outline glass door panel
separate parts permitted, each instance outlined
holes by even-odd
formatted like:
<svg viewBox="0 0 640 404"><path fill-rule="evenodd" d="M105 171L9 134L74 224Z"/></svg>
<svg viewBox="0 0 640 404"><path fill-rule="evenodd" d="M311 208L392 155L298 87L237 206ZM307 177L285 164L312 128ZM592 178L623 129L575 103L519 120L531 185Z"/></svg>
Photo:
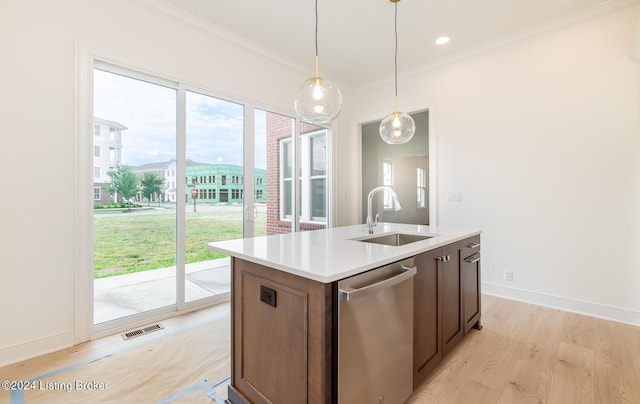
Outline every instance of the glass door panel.
<svg viewBox="0 0 640 404"><path fill-rule="evenodd" d="M211 251L207 247L208 242L243 238L244 205L244 166L243 162L244 116L244 106L242 105L191 91L186 91L186 158L185 177L181 179L186 184L185 240L185 302L191 301L227 293L230 289L229 259L227 255Z"/></svg>
<svg viewBox="0 0 640 404"><path fill-rule="evenodd" d="M325 227L327 220L327 129L306 124L297 127L295 118L216 98L199 92L186 90L176 83L97 61L93 76L93 152L94 250L94 330L99 332L131 322L138 322L149 316L184 308L183 304L207 299L210 303L227 299L230 291L229 257L209 250L207 242L284 233ZM184 120L178 120L177 111L185 110ZM175 274L184 274L184 278L177 279Z"/></svg>
<svg viewBox="0 0 640 404"><path fill-rule="evenodd" d="M328 137L328 129L305 123L300 123L300 146L299 179L300 193L299 197L300 211L300 231L327 228L327 217L328 195L327 188L328 168L328 155L327 151Z"/></svg>
<svg viewBox="0 0 640 404"><path fill-rule="evenodd" d="M294 162L294 146L292 142L295 126L295 119L287 116L263 110L255 109L255 124L254 145L255 185L254 199L255 205L254 214L255 218L254 235L258 236L288 233L293 231L292 213L294 197L294 191L292 182Z"/></svg>
<svg viewBox="0 0 640 404"><path fill-rule="evenodd" d="M99 69L94 69L93 165L94 235L94 325L176 304L176 222L175 199L176 141L176 89Z"/></svg>

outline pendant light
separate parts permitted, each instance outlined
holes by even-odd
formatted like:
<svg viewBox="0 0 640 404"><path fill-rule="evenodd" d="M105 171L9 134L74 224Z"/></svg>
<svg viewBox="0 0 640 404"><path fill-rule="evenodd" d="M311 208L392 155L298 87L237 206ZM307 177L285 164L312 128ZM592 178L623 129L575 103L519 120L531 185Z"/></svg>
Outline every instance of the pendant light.
<svg viewBox="0 0 640 404"><path fill-rule="evenodd" d="M303 121L313 124L327 124L334 120L340 112L342 107L342 96L339 88L332 82L320 77L318 71L318 0L315 0L315 61L316 75L303 83L299 89L294 104L296 112Z"/></svg>
<svg viewBox="0 0 640 404"><path fill-rule="evenodd" d="M398 112L397 99L397 61L398 45L397 22L397 3L401 0L389 0L394 3L395 11L394 19L395 29L395 44L394 75L395 88L394 111L385 117L380 124L379 132L382 139L389 144L402 144L411 140L415 132L415 123L412 117L406 113L402 112Z"/></svg>

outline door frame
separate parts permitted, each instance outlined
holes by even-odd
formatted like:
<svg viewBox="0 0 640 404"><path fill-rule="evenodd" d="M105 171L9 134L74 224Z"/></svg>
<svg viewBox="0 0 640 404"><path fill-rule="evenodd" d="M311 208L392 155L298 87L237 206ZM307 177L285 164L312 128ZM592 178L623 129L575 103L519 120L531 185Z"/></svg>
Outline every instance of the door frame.
<svg viewBox="0 0 640 404"><path fill-rule="evenodd" d="M428 107L408 112L408 114L416 114L426 112L428 115L428 157L429 161L428 166L428 188L429 226L433 227L437 227L437 138L435 108L433 104ZM380 119L371 119L358 124L357 146L357 158L358 186L359 192L357 196L358 200L358 207L357 212L358 221L363 217L362 198L363 198L362 165L363 158L362 147L363 126L369 124L382 121Z"/></svg>

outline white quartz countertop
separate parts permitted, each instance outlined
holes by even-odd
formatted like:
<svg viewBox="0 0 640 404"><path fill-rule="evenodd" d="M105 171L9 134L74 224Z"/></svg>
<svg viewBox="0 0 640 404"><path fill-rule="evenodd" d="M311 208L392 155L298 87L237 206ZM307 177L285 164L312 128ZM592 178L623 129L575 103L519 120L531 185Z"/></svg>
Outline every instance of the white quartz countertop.
<svg viewBox="0 0 640 404"><path fill-rule="evenodd" d="M374 229L374 235L368 234L365 224L251 238L214 242L208 244L209 249L310 279L324 283L329 283L436 248L479 234L482 230L468 230L418 225L386 223L379 223ZM359 239L396 232L432 236L427 239L400 246L390 246L359 241Z"/></svg>

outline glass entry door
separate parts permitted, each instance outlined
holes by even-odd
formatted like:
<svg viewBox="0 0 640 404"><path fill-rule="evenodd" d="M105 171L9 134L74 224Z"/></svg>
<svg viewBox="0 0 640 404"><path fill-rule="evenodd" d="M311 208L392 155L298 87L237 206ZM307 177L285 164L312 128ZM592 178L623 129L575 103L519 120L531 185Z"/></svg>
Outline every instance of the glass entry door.
<svg viewBox="0 0 640 404"><path fill-rule="evenodd" d="M176 304L176 163L177 121L176 108L177 92L175 88L137 78L133 73L125 75L94 68L93 169L93 191L94 213L93 228L94 324L100 324Z"/></svg>

